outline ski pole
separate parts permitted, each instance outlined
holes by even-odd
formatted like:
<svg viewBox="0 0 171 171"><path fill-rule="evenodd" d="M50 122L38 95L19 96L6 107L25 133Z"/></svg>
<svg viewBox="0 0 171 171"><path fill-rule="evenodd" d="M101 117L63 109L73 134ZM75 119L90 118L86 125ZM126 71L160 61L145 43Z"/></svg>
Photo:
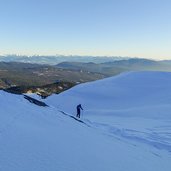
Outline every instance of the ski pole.
<svg viewBox="0 0 171 171"><path fill-rule="evenodd" d="M84 110L82 110L82 117L82 119L84 115L83 114L84 114Z"/></svg>

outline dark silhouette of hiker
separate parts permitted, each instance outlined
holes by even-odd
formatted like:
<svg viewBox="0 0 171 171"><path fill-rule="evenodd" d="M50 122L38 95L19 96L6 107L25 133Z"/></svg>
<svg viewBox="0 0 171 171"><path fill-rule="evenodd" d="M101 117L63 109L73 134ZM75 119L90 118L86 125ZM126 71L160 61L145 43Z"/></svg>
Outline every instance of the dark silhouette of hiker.
<svg viewBox="0 0 171 171"><path fill-rule="evenodd" d="M81 105L80 103L78 106L77 104L77 115L76 115L79 119L80 117L81 110L83 110L82 106Z"/></svg>

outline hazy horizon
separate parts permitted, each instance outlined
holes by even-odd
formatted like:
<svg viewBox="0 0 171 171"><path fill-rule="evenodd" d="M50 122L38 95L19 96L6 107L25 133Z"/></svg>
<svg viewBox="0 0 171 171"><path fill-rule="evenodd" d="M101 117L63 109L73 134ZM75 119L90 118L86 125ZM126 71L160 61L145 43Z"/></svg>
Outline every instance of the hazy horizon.
<svg viewBox="0 0 171 171"><path fill-rule="evenodd" d="M159 61L162 60L171 60L171 58L160 58L160 59L153 57L154 58L150 57L145 57L131 56L127 56L111 55L113 56L109 55L90 55L86 54L88 55L84 54L86 55L74 54L19 54L13 53L15 54L0 54L0 58L2 56L8 57L6 56L14 56L21 57L19 56L23 57L21 56L32 57L37 57L35 56L40 57L38 56L43 57L63 57L61 56L68 57L96 57L103 58L101 57L112 58L124 58L122 59L127 58L131 58L129 59L134 58L140 59L155 60Z"/></svg>

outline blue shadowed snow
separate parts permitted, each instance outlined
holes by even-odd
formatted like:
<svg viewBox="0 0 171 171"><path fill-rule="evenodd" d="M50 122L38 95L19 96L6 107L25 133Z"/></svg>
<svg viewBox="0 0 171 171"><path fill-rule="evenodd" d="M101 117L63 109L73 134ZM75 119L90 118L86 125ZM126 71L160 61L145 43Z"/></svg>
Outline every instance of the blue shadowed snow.
<svg viewBox="0 0 171 171"><path fill-rule="evenodd" d="M112 171L116 170L119 171L170 171L171 167L171 77L171 73L157 72L130 72L106 79L80 85L58 95L54 95L43 101L51 107L41 107L31 103L19 95L15 95L0 91L0 170L5 171L29 171L33 170L38 171ZM76 105L81 103L85 111L81 114L82 119L86 124L77 121L70 117L59 112L60 110L72 115L76 115ZM38 98L33 95L32 97Z"/></svg>

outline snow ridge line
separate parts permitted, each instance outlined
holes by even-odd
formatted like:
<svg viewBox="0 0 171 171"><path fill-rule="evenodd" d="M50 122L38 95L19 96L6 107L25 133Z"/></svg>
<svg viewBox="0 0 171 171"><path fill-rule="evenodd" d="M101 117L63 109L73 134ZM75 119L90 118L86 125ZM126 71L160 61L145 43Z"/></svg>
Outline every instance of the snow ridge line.
<svg viewBox="0 0 171 171"><path fill-rule="evenodd" d="M75 120L76 121L81 123L89 127L92 127L84 121L76 117L61 110L60 110L53 106L48 106L56 110L62 114Z"/></svg>

